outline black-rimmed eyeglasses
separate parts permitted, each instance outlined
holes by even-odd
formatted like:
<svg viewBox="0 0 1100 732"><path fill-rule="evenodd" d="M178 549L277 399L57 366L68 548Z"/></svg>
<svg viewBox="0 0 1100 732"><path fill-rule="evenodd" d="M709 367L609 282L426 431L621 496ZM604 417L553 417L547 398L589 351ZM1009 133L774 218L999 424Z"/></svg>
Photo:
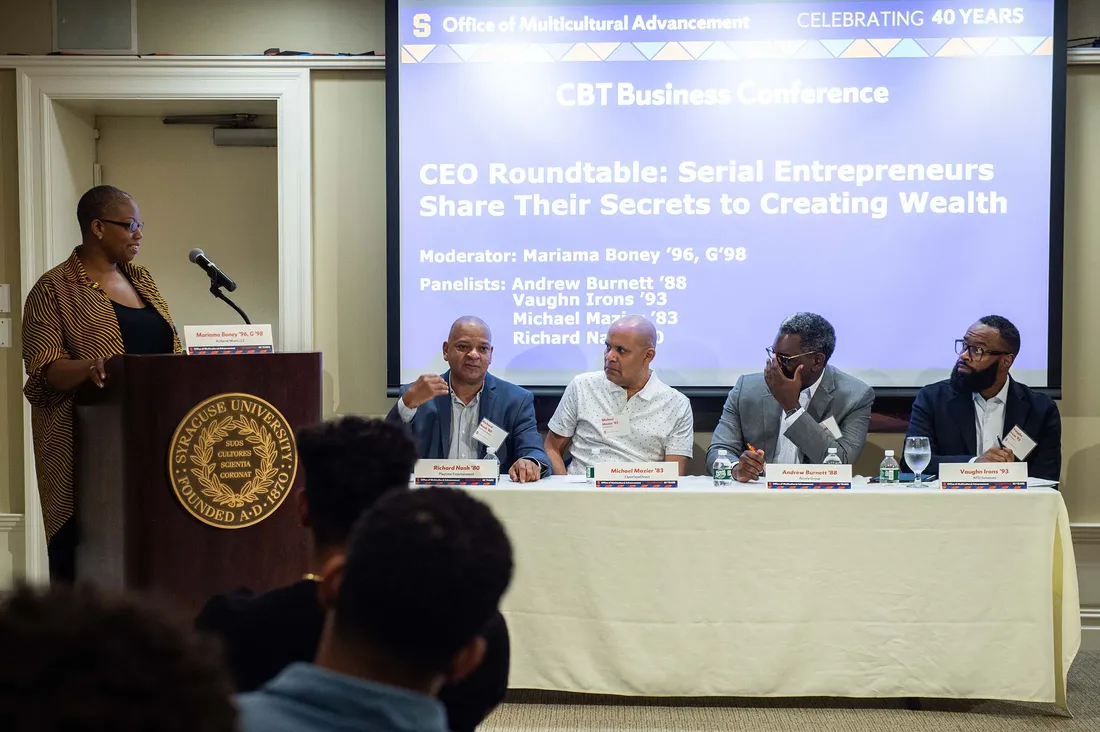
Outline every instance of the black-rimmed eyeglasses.
<svg viewBox="0 0 1100 732"><path fill-rule="evenodd" d="M132 221L128 221L126 222L102 219L98 219L100 221L122 227L128 230L132 234L139 231L142 231L144 226L144 222Z"/></svg>
<svg viewBox="0 0 1100 732"><path fill-rule="evenodd" d="M1007 351L986 349L981 346L971 345L962 339L955 340L955 348L957 355L962 355L969 351L970 357L979 362L986 354L995 356L1004 355L1008 355L1012 352Z"/></svg>

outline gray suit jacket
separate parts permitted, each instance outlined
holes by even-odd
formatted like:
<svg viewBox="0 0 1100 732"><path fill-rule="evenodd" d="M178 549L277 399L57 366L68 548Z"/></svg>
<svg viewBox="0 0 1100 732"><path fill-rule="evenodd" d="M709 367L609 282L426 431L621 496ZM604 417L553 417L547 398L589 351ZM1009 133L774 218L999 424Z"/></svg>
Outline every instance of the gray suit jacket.
<svg viewBox="0 0 1100 732"><path fill-rule="evenodd" d="M841 461L849 464L855 462L865 445L874 397L874 390L863 382L827 364L817 389L807 409L786 431L786 435L800 450L802 463L819 464L823 461L830 447L836 447ZM711 470L719 448L726 448L734 463L750 442L755 448L764 450L766 462L775 462L782 409L767 387L762 373L741 376L729 394L706 456L707 470ZM830 416L835 419L842 433L839 440L818 424Z"/></svg>

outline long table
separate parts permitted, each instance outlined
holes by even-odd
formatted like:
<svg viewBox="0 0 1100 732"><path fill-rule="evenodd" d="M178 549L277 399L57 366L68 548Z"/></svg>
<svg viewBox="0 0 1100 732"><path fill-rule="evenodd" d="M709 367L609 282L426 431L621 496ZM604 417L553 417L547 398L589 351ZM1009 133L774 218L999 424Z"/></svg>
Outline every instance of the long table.
<svg viewBox="0 0 1100 732"><path fill-rule="evenodd" d="M770 491L761 485L715 487L708 478L686 477L676 489L599 489L557 477L527 485L511 484L506 477L499 486L473 489L503 520L515 547L516 575L503 606L512 636L511 687L644 696L802 696L986 698L1066 704L1065 676L1081 644L1078 586L1067 512L1060 493L1034 486L1025 491L946 491L870 485L859 479L846 491Z"/></svg>

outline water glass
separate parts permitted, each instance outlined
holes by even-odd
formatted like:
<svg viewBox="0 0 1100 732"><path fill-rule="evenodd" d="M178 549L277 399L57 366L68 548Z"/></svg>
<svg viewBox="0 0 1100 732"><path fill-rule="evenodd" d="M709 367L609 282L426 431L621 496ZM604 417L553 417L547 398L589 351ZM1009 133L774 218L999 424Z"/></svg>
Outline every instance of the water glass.
<svg viewBox="0 0 1100 732"><path fill-rule="evenodd" d="M904 444L904 457L906 464L914 471L914 482L913 487L918 488L924 487L921 481L921 472L930 464L931 456L930 441L928 437L920 436L906 436Z"/></svg>

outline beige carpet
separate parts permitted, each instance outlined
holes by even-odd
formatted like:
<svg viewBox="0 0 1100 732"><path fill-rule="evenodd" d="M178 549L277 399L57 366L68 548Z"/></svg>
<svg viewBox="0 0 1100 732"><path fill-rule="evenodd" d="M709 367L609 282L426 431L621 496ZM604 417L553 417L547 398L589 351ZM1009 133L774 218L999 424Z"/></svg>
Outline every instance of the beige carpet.
<svg viewBox="0 0 1100 732"><path fill-rule="evenodd" d="M920 700L918 709L908 709L906 700L853 700L829 698L787 699L663 699L596 696L534 691L513 691L508 700L479 728L479 732L616 732L620 730L672 730L690 732L904 732L910 730L936 732L1100 732L1100 652L1079 654L1069 675L1069 703L1072 719L1051 705L1000 702Z"/></svg>

